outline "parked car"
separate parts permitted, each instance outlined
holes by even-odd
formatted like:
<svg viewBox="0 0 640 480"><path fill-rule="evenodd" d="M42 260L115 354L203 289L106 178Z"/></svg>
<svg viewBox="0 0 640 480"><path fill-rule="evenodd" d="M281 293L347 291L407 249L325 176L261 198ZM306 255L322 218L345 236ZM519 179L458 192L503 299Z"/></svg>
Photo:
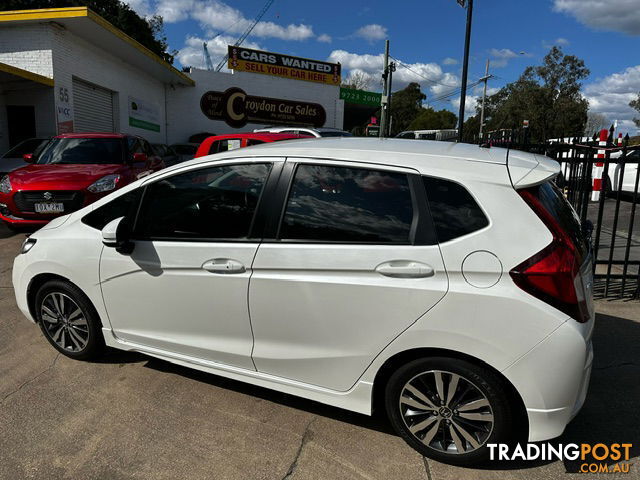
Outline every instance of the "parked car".
<svg viewBox="0 0 640 480"><path fill-rule="evenodd" d="M640 149L630 149L628 152L624 162L619 160L622 155L622 151L615 151L610 154L609 166L607 173L602 172L602 191L606 194L619 191L633 194L636 190L636 179L640 161ZM572 169L572 163L565 161L561 161L561 174L558 179L557 183L561 186L565 186L569 182L572 175L578 178L584 178L584 162L579 162L577 168ZM560 154L562 158L572 157L574 154L571 150ZM586 141L592 140L588 137L579 140ZM595 175L592 166L591 179ZM622 175L622 184L620 187L620 178Z"/></svg>
<svg viewBox="0 0 640 480"><path fill-rule="evenodd" d="M10 227L29 226L42 226L54 218L78 210L111 192L164 167L161 158L156 155L147 141L139 137L125 134L91 133L65 134L53 138L36 158L27 153L26 158L34 163L11 172L0 179L0 219Z"/></svg>
<svg viewBox="0 0 640 480"><path fill-rule="evenodd" d="M198 148L199 144L195 143L177 143L171 145L171 149L177 154L179 159L178 162L180 163L195 158L195 155Z"/></svg>
<svg viewBox="0 0 640 480"><path fill-rule="evenodd" d="M174 165L180 162L180 157L172 148L167 145L163 144L151 144L155 154L161 158L164 163L166 167Z"/></svg>
<svg viewBox="0 0 640 480"><path fill-rule="evenodd" d="M314 138L309 135L274 133L240 133L233 134L214 136L209 137L202 142L198 148L195 156L196 158L212 154L224 152L240 148L278 141L289 140L304 138Z"/></svg>
<svg viewBox="0 0 640 480"><path fill-rule="evenodd" d="M4 175L18 168L24 167L29 164L24 159L24 154L30 154L37 155L49 140L48 138L32 138L20 142L0 157L0 178Z"/></svg>
<svg viewBox="0 0 640 480"><path fill-rule="evenodd" d="M403 131L396 135L396 138L428 140L447 141L456 141L458 133L457 129L432 129L430 130L423 130Z"/></svg>
<svg viewBox="0 0 640 480"><path fill-rule="evenodd" d="M279 133L296 134L312 136L317 138L324 137L349 137L353 136L351 133L340 129L327 127L311 127L289 126L279 127L275 126L271 126L253 130L257 133Z"/></svg>
<svg viewBox="0 0 640 480"><path fill-rule="evenodd" d="M102 346L145 353L181 365L365 414L384 407L396 431L421 454L450 463L469 465L487 457L488 445L516 440L541 441L559 436L584 403L592 365L592 260L579 220L552 180L559 172L559 164L547 158L512 150L506 163L506 150L459 144L354 138L271 143L200 158L140 180L76 212L56 220L27 239L13 265L13 282L20 311L39 326L53 347L70 358L83 359L98 357Z"/></svg>

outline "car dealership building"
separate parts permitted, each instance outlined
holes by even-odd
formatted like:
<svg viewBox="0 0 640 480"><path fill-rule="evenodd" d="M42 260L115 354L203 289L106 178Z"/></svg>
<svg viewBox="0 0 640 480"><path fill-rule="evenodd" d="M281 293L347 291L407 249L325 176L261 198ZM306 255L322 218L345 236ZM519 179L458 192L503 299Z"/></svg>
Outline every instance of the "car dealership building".
<svg viewBox="0 0 640 480"><path fill-rule="evenodd" d="M25 138L47 137L66 132L120 132L141 135L153 143L185 143L191 135L203 132L222 134L249 130L271 124L299 124L343 128L345 101L340 98L340 65L230 46L230 73L193 69L181 72L86 7L64 8L0 12L0 154Z"/></svg>

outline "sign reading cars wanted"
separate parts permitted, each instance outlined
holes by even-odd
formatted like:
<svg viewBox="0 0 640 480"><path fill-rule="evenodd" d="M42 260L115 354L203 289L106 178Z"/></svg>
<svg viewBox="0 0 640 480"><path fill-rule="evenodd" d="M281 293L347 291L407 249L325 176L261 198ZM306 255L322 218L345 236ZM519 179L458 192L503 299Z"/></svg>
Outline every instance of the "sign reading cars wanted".
<svg viewBox="0 0 640 480"><path fill-rule="evenodd" d="M274 53L234 46L228 46L228 69L276 76L293 79L335 85L341 85L341 65L337 64Z"/></svg>
<svg viewBox="0 0 640 480"><path fill-rule="evenodd" d="M300 125L320 127L324 125L326 120L326 113L322 105L315 103L249 95L238 87L232 87L223 92L215 91L208 91L201 97L200 104L201 110L205 116L212 120L223 120L229 125L235 128L240 128L248 123Z"/></svg>

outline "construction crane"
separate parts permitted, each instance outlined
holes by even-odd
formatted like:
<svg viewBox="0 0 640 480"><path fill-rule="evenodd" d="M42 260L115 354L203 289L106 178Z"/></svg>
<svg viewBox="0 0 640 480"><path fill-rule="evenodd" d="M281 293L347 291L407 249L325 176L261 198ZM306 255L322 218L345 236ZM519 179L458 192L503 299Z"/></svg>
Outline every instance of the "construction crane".
<svg viewBox="0 0 640 480"><path fill-rule="evenodd" d="M240 46L251 32L264 15L274 2L276 0L267 0L267 1L259 13L253 21L240 37L234 44L234 46ZM217 72L221 70L223 66L227 63L228 59L228 55L227 53L215 69Z"/></svg>
<svg viewBox="0 0 640 480"><path fill-rule="evenodd" d="M207 47L207 42L203 42L203 47L205 64L207 70L212 70L213 66L211 58Z"/></svg>

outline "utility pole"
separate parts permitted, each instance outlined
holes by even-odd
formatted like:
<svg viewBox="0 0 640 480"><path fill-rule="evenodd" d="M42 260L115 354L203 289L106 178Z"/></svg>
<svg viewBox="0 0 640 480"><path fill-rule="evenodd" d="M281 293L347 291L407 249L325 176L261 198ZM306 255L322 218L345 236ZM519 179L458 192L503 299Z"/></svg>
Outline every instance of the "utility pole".
<svg viewBox="0 0 640 480"><path fill-rule="evenodd" d="M464 118L467 84L467 80L469 56L469 52L472 18L473 0L458 0L458 2L464 8L466 2L467 13L466 28L464 52L461 91L459 117L458 142L462 142L463 134Z"/></svg>
<svg viewBox="0 0 640 480"><path fill-rule="evenodd" d="M487 58L485 76L480 80L485 82L484 83L482 102L481 110L480 123L479 136L479 140L482 141L484 124L485 105L486 99L487 87L488 79L492 77L492 75L489 75L489 66L490 62Z"/></svg>
<svg viewBox="0 0 640 480"><path fill-rule="evenodd" d="M387 129L387 115L388 117L387 104L388 99L387 96L388 79L389 57L389 40L385 40L384 68L382 76L383 80L383 90L381 100L381 117L379 133L380 138L384 137Z"/></svg>
<svg viewBox="0 0 640 480"><path fill-rule="evenodd" d="M385 136L391 136L392 122L393 119L391 114L392 92L392 80L393 74L396 70L396 66L395 62L391 62L388 67L388 71L387 94L387 114L386 118L387 122L387 131L385 132Z"/></svg>

